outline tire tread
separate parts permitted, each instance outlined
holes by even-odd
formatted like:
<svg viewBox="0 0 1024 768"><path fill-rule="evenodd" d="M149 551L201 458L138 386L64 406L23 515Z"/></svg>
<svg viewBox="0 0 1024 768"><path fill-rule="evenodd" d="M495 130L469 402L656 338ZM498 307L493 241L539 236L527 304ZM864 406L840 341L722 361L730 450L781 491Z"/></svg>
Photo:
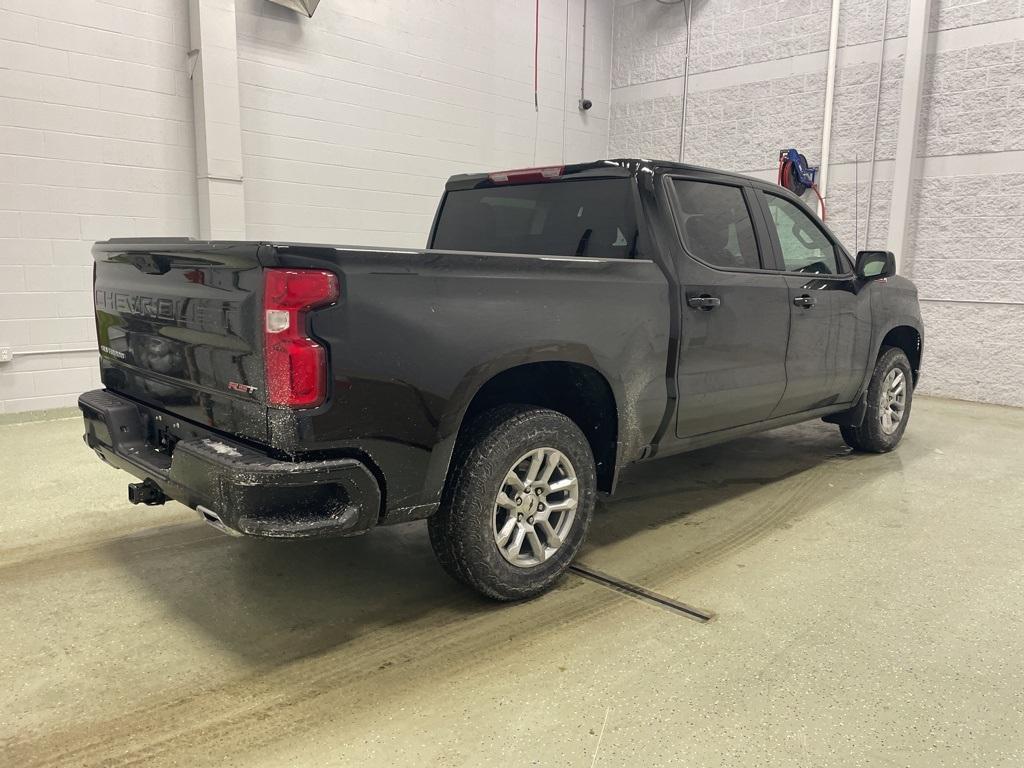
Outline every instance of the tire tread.
<svg viewBox="0 0 1024 768"><path fill-rule="evenodd" d="M547 590L567 568L583 540L593 507L596 476L589 444L575 423L561 413L524 405L507 405L486 411L472 423L458 445L452 459L452 468L438 511L427 521L431 544L442 568L454 578L492 599L504 601L528 598ZM472 535L482 523L480 519L482 499L487 499L496 474L508 469L499 466L508 450L520 436L531 432L556 435L585 456L586 466L575 466L580 487L580 500L573 529L574 540L539 567L538 578L531 580L527 574L513 571L515 566L504 562L489 536ZM559 567L547 566L557 561Z"/></svg>
<svg viewBox="0 0 1024 768"><path fill-rule="evenodd" d="M843 441L856 452L883 453L893 450L900 441L907 426L911 411L913 391L913 379L909 361L904 351L898 347L884 346L879 353L867 390L867 410L861 424L857 426L839 426ZM907 396L904 415L899 427L893 434L887 435L881 430L878 420L878 391L885 377L894 366L902 367L906 376Z"/></svg>

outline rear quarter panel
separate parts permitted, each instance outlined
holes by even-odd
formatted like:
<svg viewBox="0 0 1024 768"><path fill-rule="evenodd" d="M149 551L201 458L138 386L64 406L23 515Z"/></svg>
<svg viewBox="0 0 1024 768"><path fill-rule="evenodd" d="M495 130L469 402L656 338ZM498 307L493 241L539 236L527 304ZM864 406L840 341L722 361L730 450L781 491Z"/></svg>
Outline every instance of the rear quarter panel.
<svg viewBox="0 0 1024 768"><path fill-rule="evenodd" d="M348 448L365 451L387 478L389 511L437 502L462 417L478 389L497 373L523 363L558 360L589 364L606 378L616 398L619 414L619 460L634 458L651 439L666 409L666 366L670 329L668 283L660 268L651 261L546 257L435 251L370 251L277 245L273 261L285 266L329 266L340 274L342 299L335 306L313 314L312 331L329 346L333 386L328 406L299 416L300 423L281 431L300 435L303 451Z"/></svg>

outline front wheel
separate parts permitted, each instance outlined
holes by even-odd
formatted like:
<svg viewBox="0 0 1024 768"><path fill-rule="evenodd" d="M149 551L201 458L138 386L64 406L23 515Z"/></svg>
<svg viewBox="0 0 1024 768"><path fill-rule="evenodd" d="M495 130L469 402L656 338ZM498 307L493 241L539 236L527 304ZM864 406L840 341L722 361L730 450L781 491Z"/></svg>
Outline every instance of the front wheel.
<svg viewBox="0 0 1024 768"><path fill-rule="evenodd" d="M492 599L508 601L532 597L548 590L570 565L586 535L595 502L596 474L591 448L577 425L564 415L547 409L524 407L502 407L485 413L470 426L461 449L453 459L454 465L440 508L427 522L431 543L441 564L452 576Z"/></svg>
<svg viewBox="0 0 1024 768"><path fill-rule="evenodd" d="M910 363L905 353L900 348L886 347L880 353L868 387L867 396L867 407L864 419L859 427L840 426L844 441L856 451L880 453L891 451L900 442L909 420L913 394L913 378Z"/></svg>

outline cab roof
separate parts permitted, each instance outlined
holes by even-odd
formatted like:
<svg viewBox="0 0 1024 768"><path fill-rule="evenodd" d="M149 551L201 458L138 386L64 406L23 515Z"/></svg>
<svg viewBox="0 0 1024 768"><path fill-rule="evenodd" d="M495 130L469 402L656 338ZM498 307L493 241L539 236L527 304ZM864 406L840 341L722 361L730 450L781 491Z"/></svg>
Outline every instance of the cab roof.
<svg viewBox="0 0 1024 768"><path fill-rule="evenodd" d="M635 158L615 158L584 163L544 166L498 171L454 175L449 178L445 187L447 191L559 180L571 177L609 178L638 176L645 173L656 173L668 171L685 171L731 178L748 183L767 184L763 179L727 171L678 162Z"/></svg>

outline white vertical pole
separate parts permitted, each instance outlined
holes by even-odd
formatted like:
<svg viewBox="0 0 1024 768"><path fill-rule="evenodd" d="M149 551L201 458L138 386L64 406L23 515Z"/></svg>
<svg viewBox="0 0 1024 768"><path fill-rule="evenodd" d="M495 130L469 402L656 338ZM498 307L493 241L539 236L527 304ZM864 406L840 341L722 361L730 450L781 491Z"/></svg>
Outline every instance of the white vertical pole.
<svg viewBox="0 0 1024 768"><path fill-rule="evenodd" d="M692 0L683 0L686 26L686 36L685 40L686 50L684 56L683 79L682 85L680 131L680 138L678 160L681 163L685 162L685 145L686 111L688 92L688 84L691 38L691 26Z"/></svg>
<svg viewBox="0 0 1024 768"><path fill-rule="evenodd" d="M196 166L200 237L204 239L245 239L245 220L238 76L238 64L234 0L189 0L193 96L196 145Z"/></svg>
<svg viewBox="0 0 1024 768"><path fill-rule="evenodd" d="M928 48L928 30L932 0L909 0L908 17L908 28L893 178L893 189L888 231L888 249L895 254L898 265L903 261L912 195L912 186L916 168L916 144L920 119L920 107Z"/></svg>
<svg viewBox="0 0 1024 768"><path fill-rule="evenodd" d="M832 120L835 86L835 79L837 59L840 0L832 0L830 35L827 64L827 74L820 162L820 169L818 181L818 191L821 197L826 198L827 188ZM819 217L824 212L819 206Z"/></svg>

